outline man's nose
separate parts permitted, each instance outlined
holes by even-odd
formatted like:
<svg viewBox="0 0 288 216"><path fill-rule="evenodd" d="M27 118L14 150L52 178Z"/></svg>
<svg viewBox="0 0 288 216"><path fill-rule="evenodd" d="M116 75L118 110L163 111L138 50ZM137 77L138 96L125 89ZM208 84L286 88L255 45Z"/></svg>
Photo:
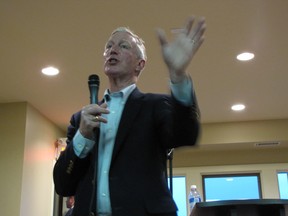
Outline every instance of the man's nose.
<svg viewBox="0 0 288 216"><path fill-rule="evenodd" d="M117 55L119 52L119 47L118 47L115 45L112 46L104 52L104 56L113 55L111 54Z"/></svg>
<svg viewBox="0 0 288 216"><path fill-rule="evenodd" d="M111 47L111 51L109 52L119 53L120 49L120 46L116 44L115 44Z"/></svg>

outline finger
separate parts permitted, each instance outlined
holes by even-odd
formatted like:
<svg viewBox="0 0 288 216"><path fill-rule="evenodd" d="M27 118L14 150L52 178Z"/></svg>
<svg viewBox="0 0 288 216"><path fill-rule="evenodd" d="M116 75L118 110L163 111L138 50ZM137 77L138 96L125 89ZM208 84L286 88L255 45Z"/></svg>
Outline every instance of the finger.
<svg viewBox="0 0 288 216"><path fill-rule="evenodd" d="M99 107L99 109L97 113L102 114L108 114L111 112L106 108L108 107Z"/></svg>
<svg viewBox="0 0 288 216"><path fill-rule="evenodd" d="M194 50L194 54L195 54L204 41L204 39L206 38L202 37L198 40L197 44L196 42L194 48L193 46Z"/></svg>
<svg viewBox="0 0 288 216"><path fill-rule="evenodd" d="M186 28L184 29L186 29L185 34L188 35L191 31L195 18L196 17L192 16L190 17L189 17L186 24Z"/></svg>
<svg viewBox="0 0 288 216"><path fill-rule="evenodd" d="M103 103L99 106L103 108L107 108L108 106L108 104L107 103Z"/></svg>
<svg viewBox="0 0 288 216"><path fill-rule="evenodd" d="M191 39L191 42L193 42L193 44L200 43L198 42L202 39L200 38L204 38L204 33L206 29L206 24L203 24L201 28L197 33L198 34L194 35Z"/></svg>
<svg viewBox="0 0 288 216"><path fill-rule="evenodd" d="M107 120L100 115L103 114L108 114L109 112L108 108L107 110L108 104L106 103L102 103L98 108L98 110L96 114L93 114L93 112L90 116L92 121L97 122L102 122L107 123Z"/></svg>
<svg viewBox="0 0 288 216"><path fill-rule="evenodd" d="M192 39L195 39L193 38L198 36L199 39L201 36L201 34L203 34L206 28L205 19L204 17L201 17L198 22L196 26L194 27L196 28L192 28L189 33L188 36L189 37Z"/></svg>
<svg viewBox="0 0 288 216"><path fill-rule="evenodd" d="M89 114L94 116L104 114L109 114L109 110L107 108L107 104L105 103L101 104L100 106L96 104L93 104L88 106L84 108L85 113Z"/></svg>
<svg viewBox="0 0 288 216"><path fill-rule="evenodd" d="M156 32L161 46L163 46L167 44L168 43L166 37L166 35L163 29L157 29Z"/></svg>
<svg viewBox="0 0 288 216"><path fill-rule="evenodd" d="M94 116L92 114L90 119L91 121L101 123L99 122L107 123L107 119L102 117L103 116L98 115Z"/></svg>
<svg viewBox="0 0 288 216"><path fill-rule="evenodd" d="M99 115L93 116L95 115L90 115L90 120L94 122L99 122L100 118L100 116Z"/></svg>

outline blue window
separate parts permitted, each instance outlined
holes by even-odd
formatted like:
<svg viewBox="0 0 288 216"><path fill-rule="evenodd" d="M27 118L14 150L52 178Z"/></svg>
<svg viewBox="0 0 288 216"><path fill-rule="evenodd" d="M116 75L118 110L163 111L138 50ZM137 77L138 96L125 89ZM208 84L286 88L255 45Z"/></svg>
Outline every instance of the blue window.
<svg viewBox="0 0 288 216"><path fill-rule="evenodd" d="M173 190L173 198L176 203L178 210L177 215L180 216L187 216L187 205L186 184L186 177L184 176L175 176L172 178ZM168 180L168 184L170 184L169 178Z"/></svg>
<svg viewBox="0 0 288 216"><path fill-rule="evenodd" d="M288 172L278 172L278 181L279 189L280 199L288 199Z"/></svg>
<svg viewBox="0 0 288 216"><path fill-rule="evenodd" d="M260 181L260 176L257 172L256 174L246 174L212 175L206 175L202 176L203 188L204 193L203 194L204 201L232 200L249 199L257 199L262 198L261 186Z"/></svg>

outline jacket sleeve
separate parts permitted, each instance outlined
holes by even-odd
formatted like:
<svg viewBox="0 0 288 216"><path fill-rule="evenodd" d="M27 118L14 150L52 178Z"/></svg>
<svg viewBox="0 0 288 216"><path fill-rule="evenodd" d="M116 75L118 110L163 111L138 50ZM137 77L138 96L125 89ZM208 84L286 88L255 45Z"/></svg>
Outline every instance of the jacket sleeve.
<svg viewBox="0 0 288 216"><path fill-rule="evenodd" d="M200 112L198 106L197 99L194 91L192 90L193 97L193 101L192 105L188 106L186 106L177 101L172 94L173 112L173 122L174 140L175 146L173 147L185 146L189 146L196 145L199 137L201 129L200 124Z"/></svg>
<svg viewBox="0 0 288 216"><path fill-rule="evenodd" d="M163 97L160 104L158 103L155 116L157 120L157 125L159 137L161 138L161 142L165 149L169 149L184 146L191 146L196 145L200 134L200 113L197 101L196 96L192 88L193 103L190 105L186 105L177 100L173 95L173 93L171 97Z"/></svg>
<svg viewBox="0 0 288 216"><path fill-rule="evenodd" d="M187 99L187 97L191 99L191 101L187 103L187 100L185 103L178 101L179 94L175 95L173 89L177 91L177 88L173 88L171 92L172 97L173 109L173 130L175 134L176 139L174 142L176 143L176 147L181 146L191 145L195 145L199 136L200 132L200 111L198 105L197 98L195 92L193 88L193 82L190 76L186 83L188 84L180 85L183 87L180 87L181 91L177 93L183 94Z"/></svg>
<svg viewBox="0 0 288 216"><path fill-rule="evenodd" d="M90 164L90 155L85 158L81 159L74 153L73 144L73 138L77 131L79 126L80 120L80 113L78 112L71 117L70 124L68 128L67 137L67 146L65 150L61 154L54 167L53 174L55 189L58 194L62 196L71 196L75 194L77 186L78 186L79 182L83 177L87 171Z"/></svg>

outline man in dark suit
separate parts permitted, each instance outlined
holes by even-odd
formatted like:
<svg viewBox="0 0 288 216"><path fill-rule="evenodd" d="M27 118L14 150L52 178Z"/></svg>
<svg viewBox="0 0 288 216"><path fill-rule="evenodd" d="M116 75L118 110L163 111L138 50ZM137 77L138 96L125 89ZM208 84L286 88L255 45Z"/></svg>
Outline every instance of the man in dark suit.
<svg viewBox="0 0 288 216"><path fill-rule="evenodd" d="M199 122L199 113L196 98L194 93L192 80L186 70L194 55L204 40L205 20L201 19L193 26L195 18L191 16L183 29L179 29L178 34L174 41L168 43L163 29L157 31L162 50L163 58L168 68L170 79L171 95L144 93L140 92L136 85L138 78L146 63L146 53L143 40L127 28L120 27L113 31L105 47L104 56L104 71L109 80L109 87L105 92L103 101L98 105L93 104L83 107L81 111L72 116L67 136L67 147L58 160L54 169L54 180L57 193L63 196L75 195L74 216L86 216L90 215L109 216L177 216L177 207L167 186L167 181L165 177L166 168L167 150L173 148L183 146L191 146L196 143L200 129Z"/></svg>
<svg viewBox="0 0 288 216"><path fill-rule="evenodd" d="M70 196L66 198L66 206L68 210L65 215L66 216L72 216L74 205L75 201L74 200L74 196Z"/></svg>

